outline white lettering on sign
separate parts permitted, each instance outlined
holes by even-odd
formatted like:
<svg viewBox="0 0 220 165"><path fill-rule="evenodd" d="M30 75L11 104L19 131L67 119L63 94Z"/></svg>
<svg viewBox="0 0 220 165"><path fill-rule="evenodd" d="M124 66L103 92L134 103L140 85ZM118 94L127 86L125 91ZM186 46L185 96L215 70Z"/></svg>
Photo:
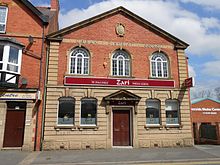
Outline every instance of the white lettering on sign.
<svg viewBox="0 0 220 165"><path fill-rule="evenodd" d="M202 112L202 114L207 115L216 115L218 113L216 112Z"/></svg>
<svg viewBox="0 0 220 165"><path fill-rule="evenodd" d="M220 108L191 108L192 111L220 111Z"/></svg>
<svg viewBox="0 0 220 165"><path fill-rule="evenodd" d="M120 80L115 80L117 81L117 85L123 86L124 85L129 85L130 84L129 80L124 80L126 81Z"/></svg>
<svg viewBox="0 0 220 165"><path fill-rule="evenodd" d="M32 100L36 99L36 95L38 94L34 93L19 93L13 92L15 93L9 92L5 92L7 93L0 93L0 100L5 99L15 99L13 100L19 99L28 100Z"/></svg>

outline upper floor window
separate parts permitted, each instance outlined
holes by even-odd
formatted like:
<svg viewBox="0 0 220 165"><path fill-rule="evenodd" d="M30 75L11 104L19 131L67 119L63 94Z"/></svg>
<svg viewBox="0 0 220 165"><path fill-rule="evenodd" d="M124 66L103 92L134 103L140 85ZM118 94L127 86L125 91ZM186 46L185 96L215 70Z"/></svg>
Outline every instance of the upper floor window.
<svg viewBox="0 0 220 165"><path fill-rule="evenodd" d="M63 97L59 98L59 100L58 115L58 119L57 124L60 125L74 125L75 108L75 99L71 97Z"/></svg>
<svg viewBox="0 0 220 165"><path fill-rule="evenodd" d="M148 99L146 102L146 124L158 124L159 126L160 122L160 101L156 99Z"/></svg>
<svg viewBox="0 0 220 165"><path fill-rule="evenodd" d="M180 101L176 100L169 99L165 101L166 119L166 124L170 125L168 124L170 124L173 125L171 124L178 125L179 123L180 114L179 111L179 102Z"/></svg>
<svg viewBox="0 0 220 165"><path fill-rule="evenodd" d="M156 52L155 54L154 52L151 58L151 76L154 77L163 78L167 78L168 76L168 61L166 55L161 52Z"/></svg>
<svg viewBox="0 0 220 165"><path fill-rule="evenodd" d="M112 57L112 75L115 76L130 76L130 57L128 53L123 50L118 50L116 51L115 51Z"/></svg>
<svg viewBox="0 0 220 165"><path fill-rule="evenodd" d="M16 74L20 74L21 64L22 52L22 48L18 46L13 45L6 43L0 43L0 71L4 71L14 73Z"/></svg>
<svg viewBox="0 0 220 165"><path fill-rule="evenodd" d="M81 101L81 125L96 125L97 121L97 100L93 98L83 98Z"/></svg>
<svg viewBox="0 0 220 165"><path fill-rule="evenodd" d="M0 6L0 33L5 33L6 29L6 25L7 19L8 8L4 6Z"/></svg>
<svg viewBox="0 0 220 165"><path fill-rule="evenodd" d="M86 49L82 48L76 48L71 52L70 57L70 63L69 67L70 66L69 70L70 74L80 74L85 75L89 74L89 53Z"/></svg>

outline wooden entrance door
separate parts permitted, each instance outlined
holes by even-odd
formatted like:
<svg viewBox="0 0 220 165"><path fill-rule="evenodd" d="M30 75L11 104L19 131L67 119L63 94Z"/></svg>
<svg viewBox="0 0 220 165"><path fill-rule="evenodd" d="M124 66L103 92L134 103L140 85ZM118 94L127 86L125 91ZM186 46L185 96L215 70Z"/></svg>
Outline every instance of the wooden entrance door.
<svg viewBox="0 0 220 165"><path fill-rule="evenodd" d="M130 138L130 111L128 110L114 110L113 113L113 146L129 146L131 145Z"/></svg>
<svg viewBox="0 0 220 165"><path fill-rule="evenodd" d="M4 138L3 147L22 147L23 143L24 132L25 116L25 110L20 110L10 109L8 108L7 110L6 119L4 135Z"/></svg>

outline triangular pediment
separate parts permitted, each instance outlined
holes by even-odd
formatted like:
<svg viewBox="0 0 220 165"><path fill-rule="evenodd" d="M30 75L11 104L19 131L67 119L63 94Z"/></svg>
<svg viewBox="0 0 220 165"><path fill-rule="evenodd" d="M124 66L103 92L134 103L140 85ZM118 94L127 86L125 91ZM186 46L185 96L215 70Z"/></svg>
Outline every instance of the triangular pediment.
<svg viewBox="0 0 220 165"><path fill-rule="evenodd" d="M108 101L115 100L129 100L138 101L142 98L128 91L124 90L120 90L116 92L109 95L105 97L104 96L104 100Z"/></svg>
<svg viewBox="0 0 220 165"><path fill-rule="evenodd" d="M121 6L103 13L91 18L85 20L67 27L62 29L47 36L47 39L50 40L62 41L62 37L63 39L65 35L75 31L79 29L83 28L96 23L113 15L120 14L125 16L131 20L139 24L155 33L167 39L173 43L176 47L182 48L184 49L188 47L189 45L183 41L179 39L167 32L153 24L142 18L130 11L125 8Z"/></svg>

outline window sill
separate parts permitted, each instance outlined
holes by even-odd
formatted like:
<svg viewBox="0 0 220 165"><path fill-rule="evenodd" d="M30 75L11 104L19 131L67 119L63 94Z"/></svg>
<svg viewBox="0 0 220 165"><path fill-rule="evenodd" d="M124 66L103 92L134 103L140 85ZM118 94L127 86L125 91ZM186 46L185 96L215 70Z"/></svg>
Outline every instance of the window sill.
<svg viewBox="0 0 220 165"><path fill-rule="evenodd" d="M157 128L161 130L162 128L163 130L163 126L159 124L147 124L143 127L147 130L154 128Z"/></svg>
<svg viewBox="0 0 220 165"><path fill-rule="evenodd" d="M181 130L183 127L183 125L177 124L169 124L165 125L165 127L168 131L170 128L179 128Z"/></svg>
<svg viewBox="0 0 220 165"><path fill-rule="evenodd" d="M63 76L77 77L79 76L82 77L92 77L94 75L88 74L73 74L67 73Z"/></svg>
<svg viewBox="0 0 220 165"><path fill-rule="evenodd" d="M130 78L131 79L135 77L129 76L119 76L109 75L110 78L122 78L123 80L123 78L127 79Z"/></svg>
<svg viewBox="0 0 220 165"><path fill-rule="evenodd" d="M95 125L80 125L82 126L78 126L78 129L81 131L85 129L94 129L92 130L97 131L99 127Z"/></svg>
<svg viewBox="0 0 220 165"><path fill-rule="evenodd" d="M58 131L62 129L71 129L73 131L77 129L77 127L73 125L68 125L70 126L66 125L56 125L58 126L54 126L54 128L57 132Z"/></svg>
<svg viewBox="0 0 220 165"><path fill-rule="evenodd" d="M150 76L147 78L155 80L157 79L168 80L173 80L173 78L169 77L152 77Z"/></svg>

